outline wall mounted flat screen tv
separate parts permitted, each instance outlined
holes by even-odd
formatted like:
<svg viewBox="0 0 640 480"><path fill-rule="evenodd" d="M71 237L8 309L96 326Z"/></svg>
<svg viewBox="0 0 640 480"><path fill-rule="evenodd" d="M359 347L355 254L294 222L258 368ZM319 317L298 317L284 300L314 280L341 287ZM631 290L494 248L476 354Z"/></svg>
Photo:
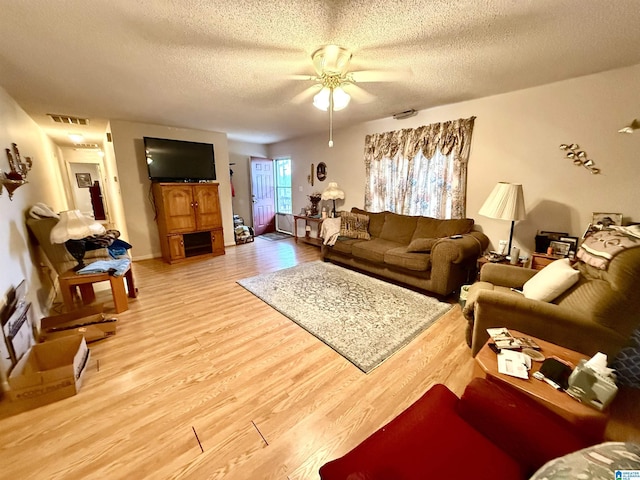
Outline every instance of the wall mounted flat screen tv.
<svg viewBox="0 0 640 480"><path fill-rule="evenodd" d="M147 137L143 137L149 179L155 182L195 182L216 180L214 148L212 144Z"/></svg>

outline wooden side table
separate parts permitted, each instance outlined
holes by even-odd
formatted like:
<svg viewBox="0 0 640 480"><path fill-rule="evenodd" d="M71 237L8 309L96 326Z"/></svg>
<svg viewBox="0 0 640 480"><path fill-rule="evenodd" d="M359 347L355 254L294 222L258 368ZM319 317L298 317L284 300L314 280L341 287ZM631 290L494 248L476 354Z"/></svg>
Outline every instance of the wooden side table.
<svg viewBox="0 0 640 480"><path fill-rule="evenodd" d="M601 412L589 407L570 397L567 393L555 389L545 382L532 378L533 372L540 370L541 362L532 362L529 379L525 380L498 372L497 355L489 348L490 338L476 356L475 376L491 379L497 382L507 384L563 417L582 431L596 438L602 438L609 418L608 410ZM530 337L541 347L541 352L546 357L555 356L576 366L581 359L589 359L585 355L534 337L510 329L511 334L516 337Z"/></svg>
<svg viewBox="0 0 640 480"><path fill-rule="evenodd" d="M477 259L477 279L481 278L480 277L480 273L481 269L485 264L492 263L502 264L507 265L511 265L509 260L505 259L495 262L490 261L487 256L482 256ZM512 266L524 267L525 262L519 260L517 264Z"/></svg>
<svg viewBox="0 0 640 480"><path fill-rule="evenodd" d="M322 240L319 236L322 223L324 219L320 217L298 216L294 214L294 237L296 244L299 239L303 242L318 246L321 246ZM305 225L305 237L299 237L297 228L298 220L303 220ZM310 231L306 229L309 223L317 223L316 237L312 237Z"/></svg>
<svg viewBox="0 0 640 480"><path fill-rule="evenodd" d="M549 255L542 253L531 253L531 264L530 268L537 270L540 270L554 261L565 257L553 255Z"/></svg>
<svg viewBox="0 0 640 480"><path fill-rule="evenodd" d="M128 309L127 291L125 291L124 282L126 279L128 292L128 297L135 298L137 295L131 268L129 268L123 276L114 276L107 273L83 274L79 274L73 270L69 270L59 276L59 281L62 297L67 311L74 310L74 303L73 294L75 287L79 288L83 304L88 305L96 300L93 284L104 281L109 281L115 306L116 313L120 313Z"/></svg>

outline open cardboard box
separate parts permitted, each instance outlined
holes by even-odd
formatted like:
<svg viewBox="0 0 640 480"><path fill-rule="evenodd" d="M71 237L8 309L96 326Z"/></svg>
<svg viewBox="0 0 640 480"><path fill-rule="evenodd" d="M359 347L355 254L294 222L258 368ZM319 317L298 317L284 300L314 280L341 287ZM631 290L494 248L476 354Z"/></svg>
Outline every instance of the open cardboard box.
<svg viewBox="0 0 640 480"><path fill-rule="evenodd" d="M11 400L27 403L30 408L50 403L74 395L79 391L90 356L90 351L83 336L77 334L35 345L17 363L10 372L8 380L10 390L6 392Z"/></svg>
<svg viewBox="0 0 640 480"><path fill-rule="evenodd" d="M113 318L106 318L103 312L103 304L99 304L84 307L69 313L41 318L39 341L42 342L73 335L81 334L85 337L87 344L116 334L117 319Z"/></svg>

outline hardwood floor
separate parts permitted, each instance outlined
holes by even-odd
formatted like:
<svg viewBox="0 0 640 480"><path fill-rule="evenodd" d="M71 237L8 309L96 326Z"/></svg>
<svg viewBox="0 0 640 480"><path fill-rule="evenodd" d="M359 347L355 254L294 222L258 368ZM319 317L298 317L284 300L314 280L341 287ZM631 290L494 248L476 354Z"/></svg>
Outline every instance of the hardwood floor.
<svg viewBox="0 0 640 480"><path fill-rule="evenodd" d="M343 454L406 408L434 383L444 383L459 395L472 377L473 361L464 340L464 320L457 306L414 341L367 375L301 328L236 284L235 280L319 259L319 248L289 240L267 241L258 238L255 242L228 249L225 256L168 266L158 259L133 264L139 296L130 300L130 309L119 315L118 335L91 345L92 359L79 395L20 414L9 400L0 401L0 478L74 479L79 478L318 479L317 469L327 461ZM617 420L611 422L615 434L640 441L638 397L630 396ZM108 291L98 293L108 309L114 309ZM201 452L194 430L203 446Z"/></svg>

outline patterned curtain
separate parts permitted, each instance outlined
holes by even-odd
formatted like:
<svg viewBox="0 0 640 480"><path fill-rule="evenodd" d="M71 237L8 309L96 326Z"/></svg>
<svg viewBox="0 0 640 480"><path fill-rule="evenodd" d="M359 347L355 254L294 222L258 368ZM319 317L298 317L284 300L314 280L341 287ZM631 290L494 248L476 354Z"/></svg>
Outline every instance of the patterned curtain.
<svg viewBox="0 0 640 480"><path fill-rule="evenodd" d="M365 209L374 212L389 211L401 214L430 216L436 218L466 218L466 187L467 167L472 133L475 116L470 118L428 125L412 129L407 129L370 135L366 135L364 155L367 179L365 191Z"/></svg>

